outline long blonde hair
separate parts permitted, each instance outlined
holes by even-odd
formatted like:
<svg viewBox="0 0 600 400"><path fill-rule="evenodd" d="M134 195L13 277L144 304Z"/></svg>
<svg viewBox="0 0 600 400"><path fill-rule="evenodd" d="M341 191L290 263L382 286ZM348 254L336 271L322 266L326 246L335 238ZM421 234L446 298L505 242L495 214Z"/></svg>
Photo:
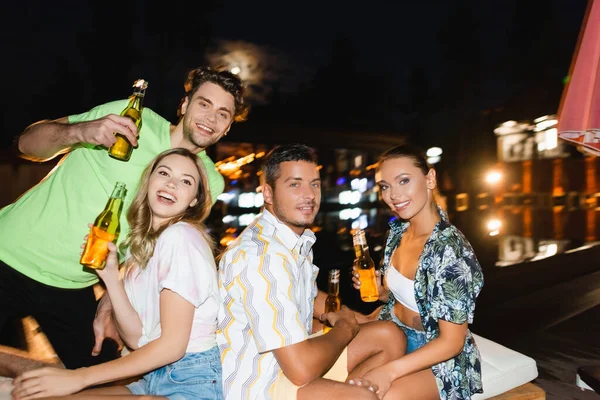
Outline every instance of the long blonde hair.
<svg viewBox="0 0 600 400"><path fill-rule="evenodd" d="M128 248L131 256L125 265L128 269L134 266L143 270L152 256L159 236L165 229L174 224L181 221L187 222L197 228L203 235L210 247L213 248L213 241L206 231L203 223L209 215L212 205L212 201L204 166L200 158L185 148L175 148L164 151L154 158L141 175L137 191L133 201L127 213L127 217L130 227L130 232L121 246L122 251ZM150 177L163 158L174 154L184 156L193 161L197 168L200 178L196 197L197 201L196 205L188 207L183 213L172 218L155 231L152 227L152 214L148 199L148 193Z"/></svg>

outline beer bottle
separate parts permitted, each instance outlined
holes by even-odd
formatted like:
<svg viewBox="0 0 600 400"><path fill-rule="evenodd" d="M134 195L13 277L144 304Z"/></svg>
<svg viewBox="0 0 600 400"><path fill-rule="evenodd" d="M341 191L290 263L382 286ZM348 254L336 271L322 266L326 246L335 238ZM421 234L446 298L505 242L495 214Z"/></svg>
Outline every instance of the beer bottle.
<svg viewBox="0 0 600 400"><path fill-rule="evenodd" d="M364 230L358 230L353 236L353 242L356 258L354 263L361 282L360 291L361 299L365 302L374 302L378 300L379 295L375 272L375 265L369 254L369 251Z"/></svg>
<svg viewBox="0 0 600 400"><path fill-rule="evenodd" d="M341 301L339 297L339 289L340 269L333 269L329 271L328 290L328 295L325 301L325 313L332 312L336 312L340 310L341 306ZM323 333L326 333L333 328L332 327L327 320L326 322L325 320L323 328Z"/></svg>
<svg viewBox="0 0 600 400"><path fill-rule="evenodd" d="M142 126L142 112L143 108L142 104L148 84L148 82L142 79L134 81L133 89L134 87L133 93L129 98L128 106L119 115L128 117L133 121L138 129L138 134ZM125 136L115 132L116 142L108 149L109 156L116 159L124 161L129 161L133 150L133 147Z"/></svg>
<svg viewBox="0 0 600 400"><path fill-rule="evenodd" d="M108 242L112 241L116 244L120 231L120 225L119 221L123 205L125 194L125 184L121 182L117 182L109 199L104 209L95 220L90 232L88 238L80 263L85 266L96 269L104 269L108 252Z"/></svg>

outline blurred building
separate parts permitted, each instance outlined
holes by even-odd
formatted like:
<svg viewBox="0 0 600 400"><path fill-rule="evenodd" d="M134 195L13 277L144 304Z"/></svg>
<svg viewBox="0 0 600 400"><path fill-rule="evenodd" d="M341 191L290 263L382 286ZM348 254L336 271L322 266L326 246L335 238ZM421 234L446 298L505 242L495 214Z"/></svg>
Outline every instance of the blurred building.
<svg viewBox="0 0 600 400"><path fill-rule="evenodd" d="M455 200L455 208L460 222L460 213L474 209L484 213L487 231L490 236L497 236L498 251L497 266L506 266L547 257L594 243L600 239L600 158L580 153L574 146L557 138L557 120L555 115L547 115L531 121L507 121L497 126L494 132L497 139L497 164L488 171L483 171L476 193L458 193Z"/></svg>

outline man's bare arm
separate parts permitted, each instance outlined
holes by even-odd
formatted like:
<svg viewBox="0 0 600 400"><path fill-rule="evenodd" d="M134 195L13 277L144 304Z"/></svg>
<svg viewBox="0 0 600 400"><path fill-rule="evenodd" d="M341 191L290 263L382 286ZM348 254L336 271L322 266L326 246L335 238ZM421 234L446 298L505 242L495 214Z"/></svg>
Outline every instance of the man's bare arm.
<svg viewBox="0 0 600 400"><path fill-rule="evenodd" d="M67 152L76 144L85 143L109 147L115 142L114 131L126 136L134 146L137 145L137 127L129 118L110 114L104 117L91 121L69 124L67 116L53 121L44 120L33 124L26 128L17 141L18 150L23 158L35 161L46 161Z"/></svg>
<svg viewBox="0 0 600 400"><path fill-rule="evenodd" d="M344 306L339 312L325 314L333 327L328 333L288 346L273 350L274 355L287 378L297 386L302 386L324 375L334 364L344 349L356 335L359 330L359 326L351 310Z"/></svg>

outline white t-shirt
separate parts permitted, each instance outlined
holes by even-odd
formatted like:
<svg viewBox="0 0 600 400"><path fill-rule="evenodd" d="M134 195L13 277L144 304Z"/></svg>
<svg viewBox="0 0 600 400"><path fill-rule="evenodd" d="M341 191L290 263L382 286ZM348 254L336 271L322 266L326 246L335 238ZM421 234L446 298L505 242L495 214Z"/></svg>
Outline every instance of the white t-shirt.
<svg viewBox="0 0 600 400"><path fill-rule="evenodd" d="M219 299L216 267L212 251L201 233L193 226L184 222L179 222L167 228L159 237L152 256L145 269L130 269L123 280L128 298L139 316L142 324L142 335L137 343L140 347L160 337L161 333L160 314L160 292L164 289L168 289L178 294L196 307L190 338L186 352L199 352L207 350L217 345L215 337Z"/></svg>

